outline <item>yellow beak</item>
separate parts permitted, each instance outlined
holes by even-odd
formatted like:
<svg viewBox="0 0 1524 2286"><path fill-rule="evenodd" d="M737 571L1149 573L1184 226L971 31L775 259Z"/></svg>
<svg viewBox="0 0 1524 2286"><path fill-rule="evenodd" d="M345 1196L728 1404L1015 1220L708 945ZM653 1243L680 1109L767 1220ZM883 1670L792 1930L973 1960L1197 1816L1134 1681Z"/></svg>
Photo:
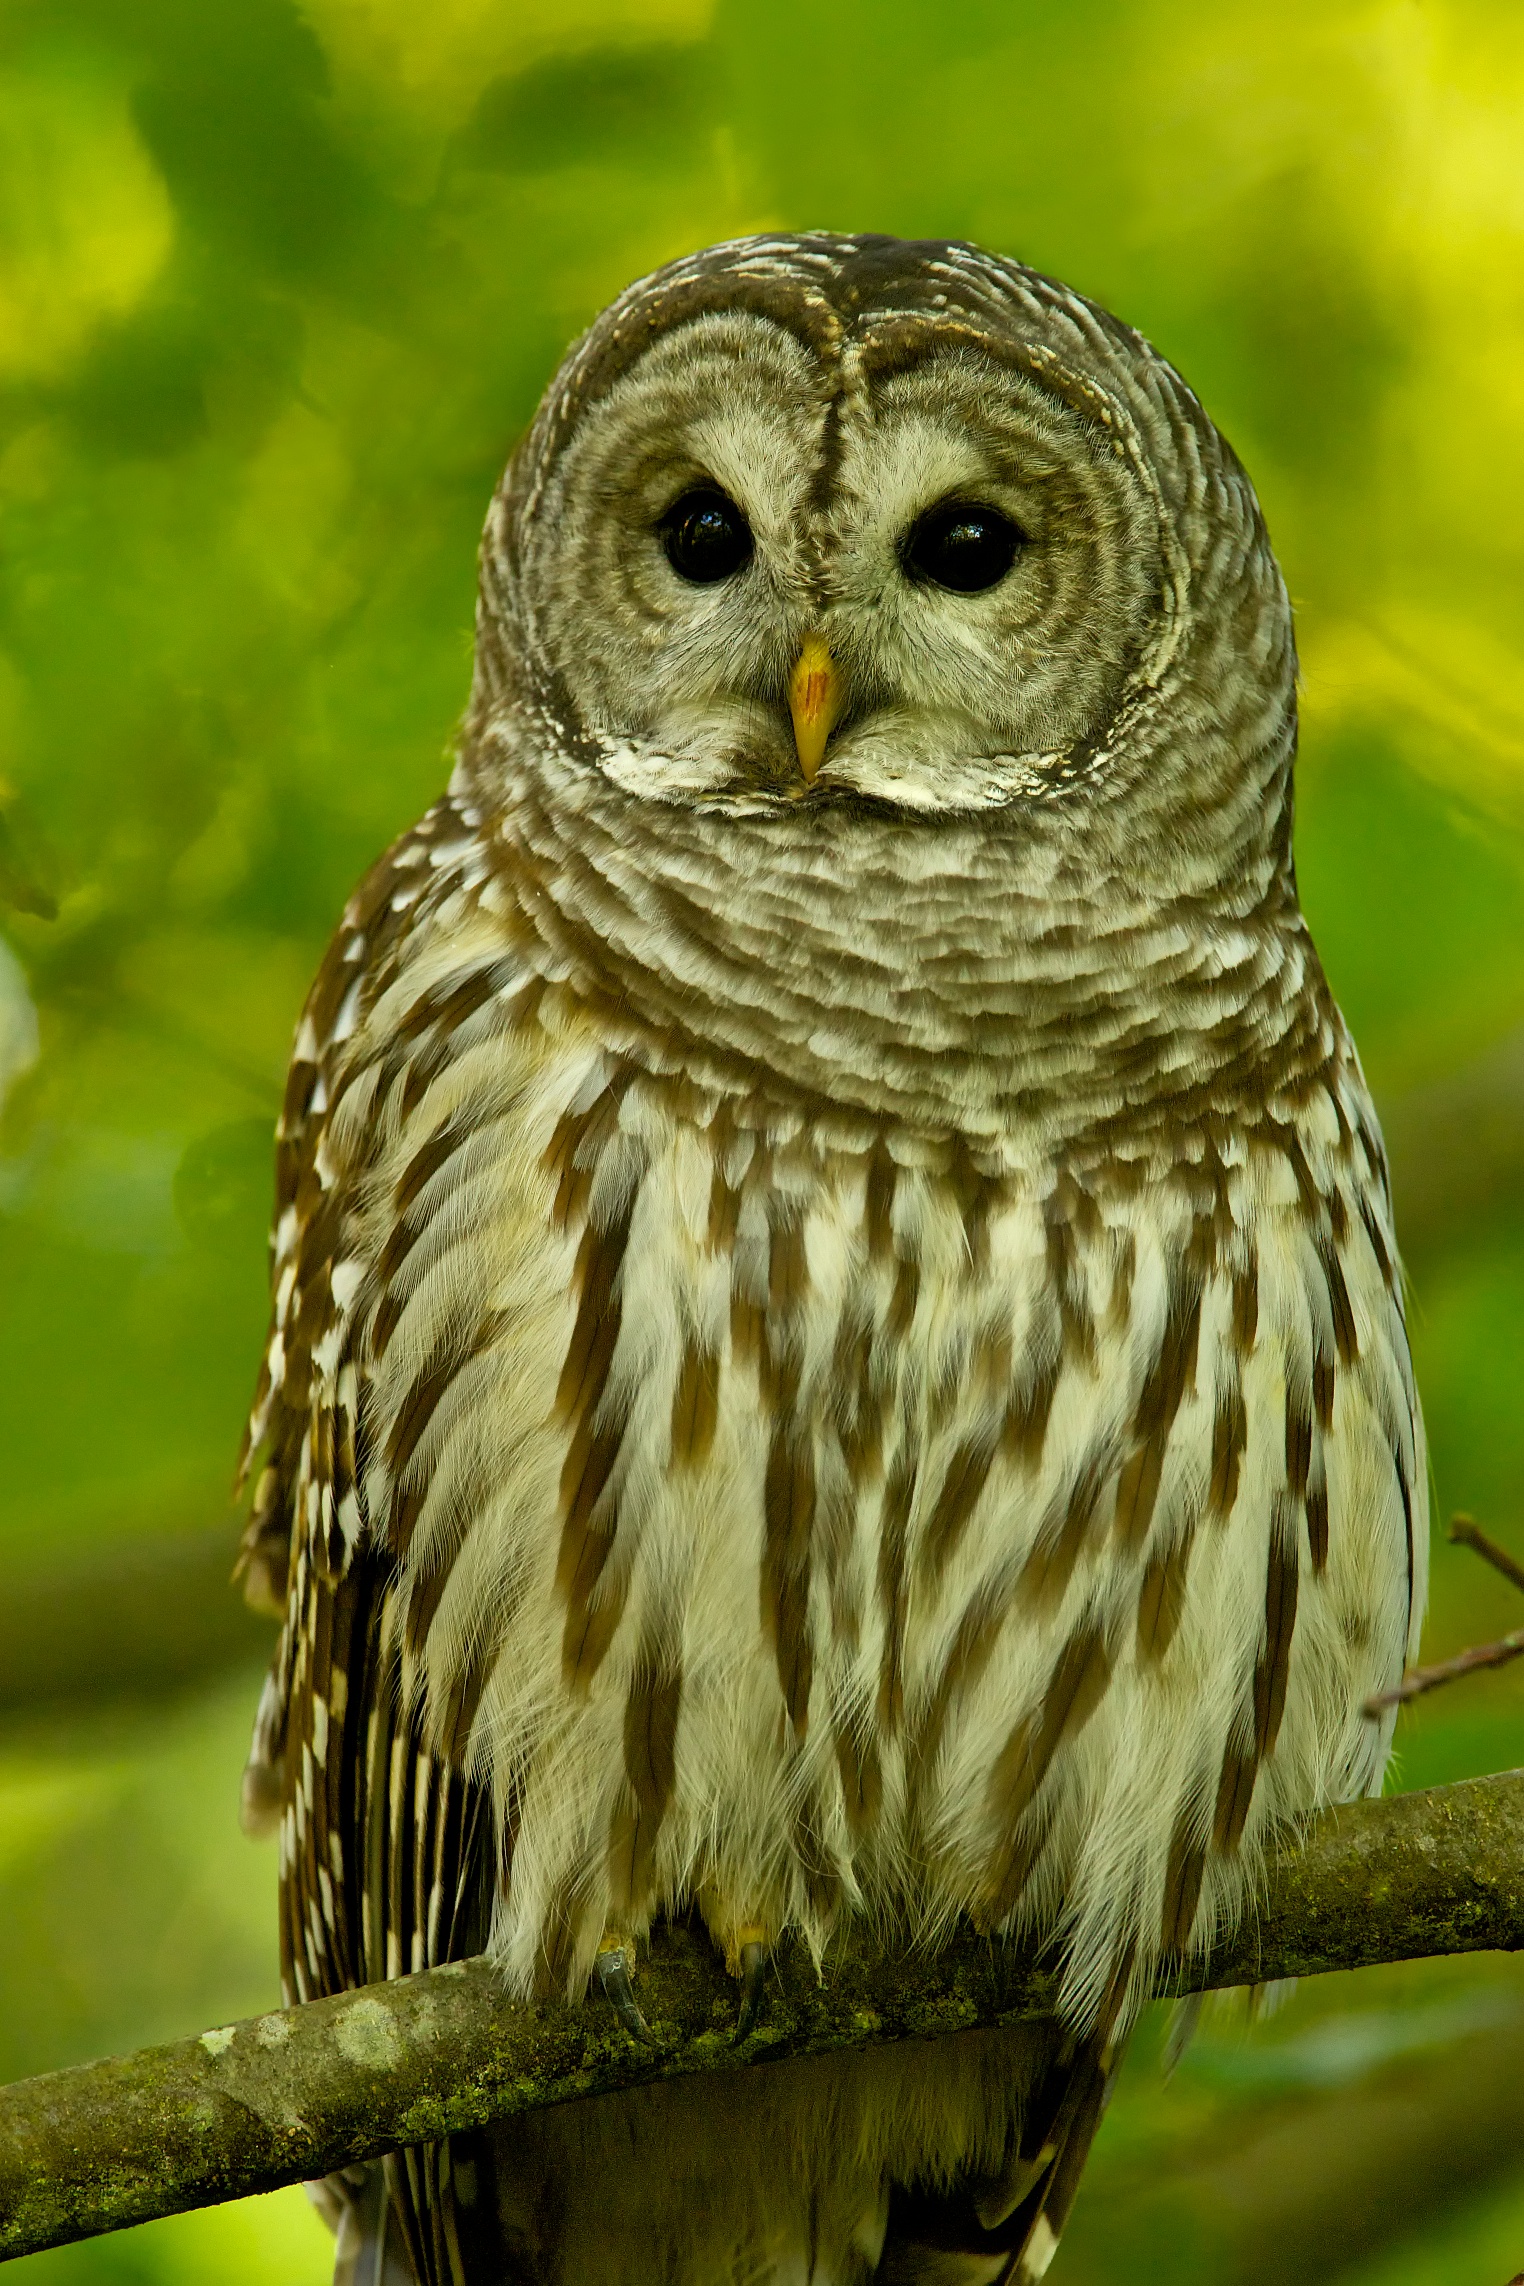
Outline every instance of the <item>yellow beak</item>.
<svg viewBox="0 0 1524 2286"><path fill-rule="evenodd" d="M812 634L806 637L789 681L788 694L798 760L806 783L812 782L820 766L827 740L843 708L843 680L822 637Z"/></svg>

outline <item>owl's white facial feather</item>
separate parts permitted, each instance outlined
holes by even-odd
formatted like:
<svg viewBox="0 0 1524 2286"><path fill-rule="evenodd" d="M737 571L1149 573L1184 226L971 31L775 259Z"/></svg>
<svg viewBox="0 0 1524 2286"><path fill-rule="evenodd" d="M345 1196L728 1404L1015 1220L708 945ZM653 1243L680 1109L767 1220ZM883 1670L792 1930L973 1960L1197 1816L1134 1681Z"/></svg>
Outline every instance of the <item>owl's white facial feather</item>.
<svg viewBox="0 0 1524 2286"><path fill-rule="evenodd" d="M823 796L855 790L916 810L981 809L1038 782L1049 760L1104 734L1159 611L1160 550L1154 509L1114 441L1021 373L966 349L952 349L880 382L848 357L839 390L825 390L817 363L787 329L760 316L711 315L658 340L590 415L537 503L528 576L537 599L535 635L584 723L604 743L607 773L629 792L687 801L729 797L749 806L796 802L804 793L787 712L787 679L807 633L826 640L843 678L843 711L816 781ZM1025 537L1009 574L983 593L958 594L908 572L905 542L921 516L944 500L983 503L1007 515ZM730 578L705 587L685 582L667 558L661 521L676 500L699 485L720 489L742 510L755 541L751 559Z"/></svg>

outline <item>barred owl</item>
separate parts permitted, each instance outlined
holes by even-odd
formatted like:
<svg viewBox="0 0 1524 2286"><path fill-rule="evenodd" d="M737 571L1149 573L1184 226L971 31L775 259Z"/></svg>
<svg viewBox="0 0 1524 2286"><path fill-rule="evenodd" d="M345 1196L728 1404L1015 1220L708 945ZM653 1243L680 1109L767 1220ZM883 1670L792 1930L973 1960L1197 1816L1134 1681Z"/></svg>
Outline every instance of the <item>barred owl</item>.
<svg viewBox="0 0 1524 2286"><path fill-rule="evenodd" d="M450 788L351 898L300 1022L279 1134L273 1330L248 1435L260 1466L244 1567L285 1613L245 1785L250 1814L279 1820L284 1974L297 1999L487 1949L510 1992L605 1996L638 2028L637 1947L660 1916L701 1914L754 2013L770 1947L866 1920L929 1946L959 1917L1050 1949L1063 1971L1054 2022L636 2090L405 2155L332 2188L348 2276L541 2286L970 2286L1037 2278L1052 2255L1131 2020L1165 1964L1207 1945L1244 1910L1275 1834L1380 1782L1390 1731L1361 1713L1411 1652L1424 1592L1426 1485L1382 1147L1358 1062L1298 909L1290 836L1296 671L1289 608L1250 482L1192 394L1139 336L1061 284L965 245L820 235L749 238L681 260L627 290L570 353L492 503L481 552L475 681Z"/></svg>

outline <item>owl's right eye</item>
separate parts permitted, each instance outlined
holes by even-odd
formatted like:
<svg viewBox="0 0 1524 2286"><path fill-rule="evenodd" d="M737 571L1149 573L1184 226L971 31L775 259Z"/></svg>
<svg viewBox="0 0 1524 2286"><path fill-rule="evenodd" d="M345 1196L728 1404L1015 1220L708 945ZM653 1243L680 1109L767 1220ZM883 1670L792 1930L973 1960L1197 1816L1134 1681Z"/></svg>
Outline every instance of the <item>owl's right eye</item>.
<svg viewBox="0 0 1524 2286"><path fill-rule="evenodd" d="M683 494L668 511L660 527L667 559L678 576L692 584L714 584L732 577L750 560L755 543L745 515L735 502L717 488L705 487Z"/></svg>

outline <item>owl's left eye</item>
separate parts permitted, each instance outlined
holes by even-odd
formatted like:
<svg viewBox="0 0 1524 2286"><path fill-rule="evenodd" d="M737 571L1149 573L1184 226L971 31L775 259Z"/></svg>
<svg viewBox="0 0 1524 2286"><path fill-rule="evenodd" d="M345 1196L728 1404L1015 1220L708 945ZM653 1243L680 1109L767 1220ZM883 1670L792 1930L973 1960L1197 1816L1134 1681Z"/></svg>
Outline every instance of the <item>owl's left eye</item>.
<svg viewBox="0 0 1524 2286"><path fill-rule="evenodd" d="M732 577L750 560L755 542L745 515L733 500L716 488L705 487L683 494L669 510L660 525L667 559L680 577L691 584L714 584Z"/></svg>
<svg viewBox="0 0 1524 2286"><path fill-rule="evenodd" d="M902 561L910 576L962 594L980 592L995 586L1010 569L1026 536L1010 518L989 505L948 499L925 512L908 533L902 547Z"/></svg>

